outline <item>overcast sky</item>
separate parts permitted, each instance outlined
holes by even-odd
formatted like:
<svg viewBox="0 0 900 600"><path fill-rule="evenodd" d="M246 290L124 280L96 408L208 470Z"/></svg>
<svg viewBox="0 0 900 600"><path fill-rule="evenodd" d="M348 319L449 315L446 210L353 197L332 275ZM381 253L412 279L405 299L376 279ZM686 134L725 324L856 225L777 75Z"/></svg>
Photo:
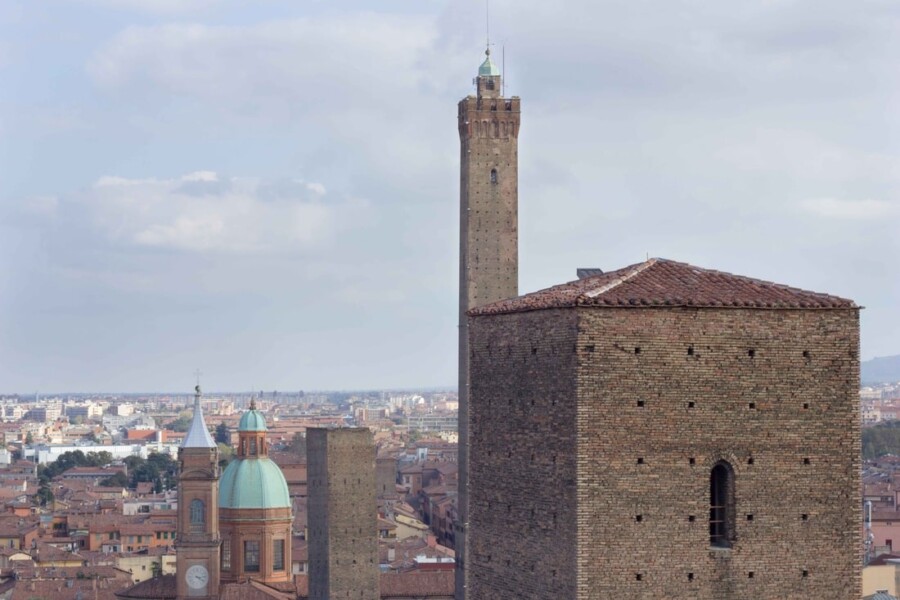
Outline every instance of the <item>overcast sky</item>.
<svg viewBox="0 0 900 600"><path fill-rule="evenodd" d="M198 367L209 390L348 389L455 385L458 213L457 101L469 92L484 49L484 1L130 0L3 0L0 4L0 392L187 390ZM505 43L508 94L523 97L520 149L520 291L527 292L572 279L579 265L612 269L658 256L852 298L862 305L862 358L900 353L900 4L894 0L755 0L736 2L681 0L567 1L493 0L491 31L497 59Z"/></svg>

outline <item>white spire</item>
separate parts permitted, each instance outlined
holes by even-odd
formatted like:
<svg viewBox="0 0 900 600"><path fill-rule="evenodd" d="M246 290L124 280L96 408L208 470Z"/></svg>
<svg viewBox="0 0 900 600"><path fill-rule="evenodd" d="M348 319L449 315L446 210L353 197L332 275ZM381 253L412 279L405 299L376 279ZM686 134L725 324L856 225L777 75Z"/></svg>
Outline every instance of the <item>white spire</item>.
<svg viewBox="0 0 900 600"><path fill-rule="evenodd" d="M201 389L199 383L195 386L195 392L193 418L189 429L181 445L181 448L215 448L217 446L210 434L204 420L200 402L201 394Z"/></svg>

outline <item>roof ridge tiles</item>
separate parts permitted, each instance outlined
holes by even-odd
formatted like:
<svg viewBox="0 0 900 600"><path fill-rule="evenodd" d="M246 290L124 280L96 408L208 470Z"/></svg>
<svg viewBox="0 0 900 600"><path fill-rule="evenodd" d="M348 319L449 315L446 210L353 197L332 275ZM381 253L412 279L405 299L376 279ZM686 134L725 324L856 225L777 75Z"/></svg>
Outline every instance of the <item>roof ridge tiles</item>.
<svg viewBox="0 0 900 600"><path fill-rule="evenodd" d="M685 263L662 258L652 258L643 262L612 271L561 284L528 294L479 307L469 312L472 316L580 306L638 308L663 307L785 309L856 309L861 308L851 300L823 293L810 291L770 281L695 266Z"/></svg>

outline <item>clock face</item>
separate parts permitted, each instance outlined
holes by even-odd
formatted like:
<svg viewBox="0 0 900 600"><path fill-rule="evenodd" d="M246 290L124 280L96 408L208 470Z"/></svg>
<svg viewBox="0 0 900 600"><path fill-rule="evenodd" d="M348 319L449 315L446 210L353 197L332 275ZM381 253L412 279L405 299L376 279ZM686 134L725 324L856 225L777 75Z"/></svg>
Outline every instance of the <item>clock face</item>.
<svg viewBox="0 0 900 600"><path fill-rule="evenodd" d="M188 568L185 576L187 585L194 589L202 589L208 584L209 576L207 569L201 565L194 565Z"/></svg>

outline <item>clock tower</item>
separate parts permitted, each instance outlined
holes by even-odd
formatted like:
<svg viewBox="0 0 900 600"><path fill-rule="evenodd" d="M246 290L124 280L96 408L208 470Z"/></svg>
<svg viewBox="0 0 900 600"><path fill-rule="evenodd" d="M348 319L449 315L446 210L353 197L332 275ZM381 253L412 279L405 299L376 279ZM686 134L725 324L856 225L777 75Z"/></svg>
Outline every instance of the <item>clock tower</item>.
<svg viewBox="0 0 900 600"><path fill-rule="evenodd" d="M218 510L219 471L217 446L210 435L204 420L200 403L201 391L198 384L195 389L193 420L178 453L180 467L176 548L176 562L177 600L212 600L218 598L220 577L220 541Z"/></svg>

